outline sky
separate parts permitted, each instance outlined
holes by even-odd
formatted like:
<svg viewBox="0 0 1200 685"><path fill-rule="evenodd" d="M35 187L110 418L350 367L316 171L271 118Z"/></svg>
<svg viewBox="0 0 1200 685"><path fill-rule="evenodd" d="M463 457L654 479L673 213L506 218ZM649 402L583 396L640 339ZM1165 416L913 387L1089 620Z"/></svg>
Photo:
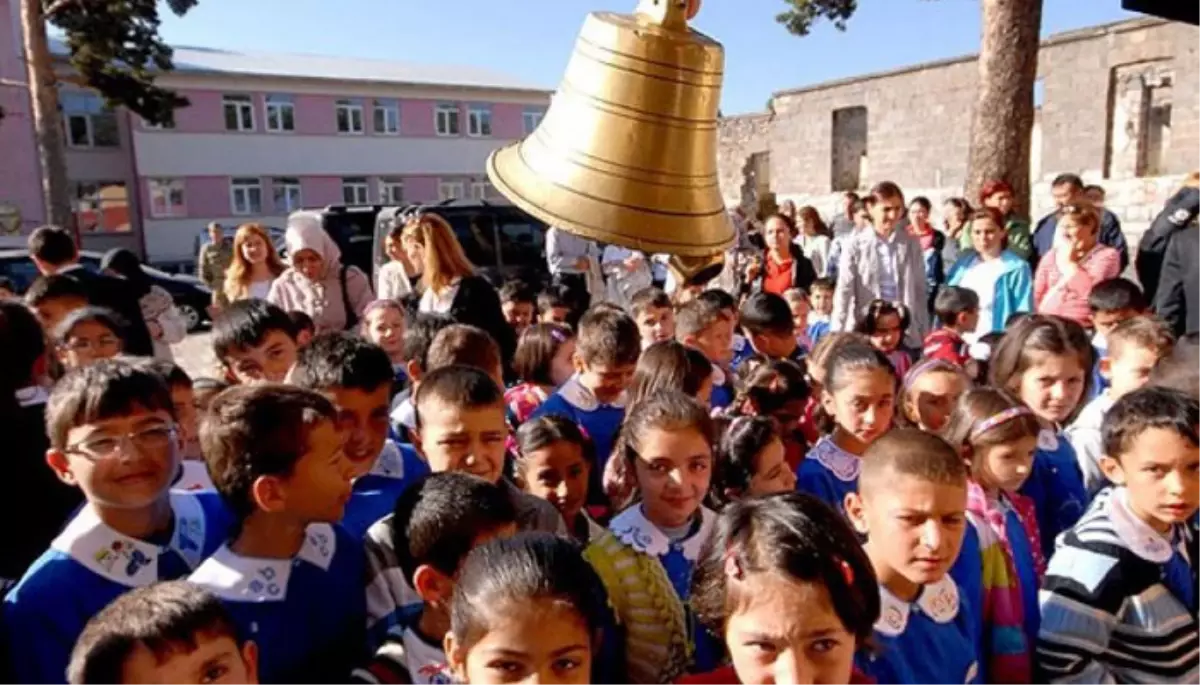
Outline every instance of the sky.
<svg viewBox="0 0 1200 685"><path fill-rule="evenodd" d="M271 53L296 53L486 67L553 90L560 80L586 13L593 11L631 12L637 0L276 0L199 0L197 7L181 19L164 10L162 34L169 44ZM844 32L824 23L803 38L791 36L773 18L784 8L784 0L706 0L692 26L723 43L727 55L721 108L725 115L763 110L772 92L976 52L979 44L980 0L859 0L859 8ZM1121 0L1044 0L1043 35L1140 16L1120 9Z"/></svg>

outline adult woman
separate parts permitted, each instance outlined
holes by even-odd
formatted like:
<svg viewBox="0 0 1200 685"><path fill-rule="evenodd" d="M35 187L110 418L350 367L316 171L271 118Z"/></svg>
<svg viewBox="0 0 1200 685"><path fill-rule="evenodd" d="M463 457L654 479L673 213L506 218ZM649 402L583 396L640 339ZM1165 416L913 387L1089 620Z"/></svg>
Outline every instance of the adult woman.
<svg viewBox="0 0 1200 685"><path fill-rule="evenodd" d="M341 262L341 250L322 227L319 217L309 212L297 212L290 217L285 240L292 266L275 280L266 299L287 311L300 311L312 318L317 333L352 329L359 321L365 308L374 298L369 278L356 266L344 266Z"/></svg>
<svg viewBox="0 0 1200 685"><path fill-rule="evenodd" d="M141 262L135 254L126 249L118 248L106 253L101 262L101 269L109 275L122 279L128 283L138 298L138 303L152 339L154 358L173 360L170 345L180 342L187 336L187 323L175 307L173 298L165 289L153 283L149 277L142 269Z"/></svg>
<svg viewBox="0 0 1200 685"><path fill-rule="evenodd" d="M832 234L814 207L807 205L800 208L798 212L798 234L793 242L800 247L805 257L810 261L815 273L816 277L824 277L828 276L830 250L832 241Z"/></svg>
<svg viewBox="0 0 1200 685"><path fill-rule="evenodd" d="M515 334L504 318L498 294L487 280L476 274L475 268L466 257L450 226L443 217L431 213L422 213L406 223L403 234L404 240L419 244L423 249L423 292L419 307L421 312L447 313L459 323L473 325L485 331L494 338L500 348L505 368L509 368L515 348Z"/></svg>
<svg viewBox="0 0 1200 685"><path fill-rule="evenodd" d="M1032 279L1029 263L1005 247L1005 237L999 212L992 208L983 208L970 215L970 229L972 241L972 250L965 252L951 268L947 280L947 284L972 289L979 297L980 305L978 321L972 340L987 333L1003 331L1007 320L1014 313L1032 311Z"/></svg>
<svg viewBox="0 0 1200 685"><path fill-rule="evenodd" d="M1014 194L1012 188L1007 182L1000 180L991 180L984 184L980 192L980 201L983 206L996 209L1001 217L1001 225L1005 231L1007 248L1022 259L1029 260L1034 250L1029 220L1018 216L1014 210ZM970 247L969 235L960 240L960 247L966 249Z"/></svg>
<svg viewBox="0 0 1200 685"><path fill-rule="evenodd" d="M800 248L790 241L794 232L791 220L781 214L774 214L766 219L763 234L766 251L761 264L752 264L748 269L747 280L752 282L754 291L763 291L779 295L791 288L801 288L807 291L816 277L812 264L804 255Z"/></svg>
<svg viewBox="0 0 1200 685"><path fill-rule="evenodd" d="M927 309L932 317L933 303L939 287L945 280L945 272L942 252L946 243L944 234L936 230L929 220L931 215L931 204L927 197L917 196L910 202L908 211L909 219L908 232L919 240L923 257L926 277Z"/></svg>
<svg viewBox="0 0 1200 685"><path fill-rule="evenodd" d="M955 264L963 250L970 249L971 238L967 220L973 211L971 205L962 197L951 197L944 201L942 214L943 220L943 232L946 236L945 245L943 249L943 264ZM965 236L967 246L959 248Z"/></svg>
<svg viewBox="0 0 1200 685"><path fill-rule="evenodd" d="M266 230L261 224L242 224L235 233L232 260L225 274L224 289L224 303L230 303L250 298L266 299L274 280L286 270L286 266L280 258L274 247Z"/></svg>
<svg viewBox="0 0 1200 685"><path fill-rule="evenodd" d="M1090 203L1080 202L1062 207L1059 213L1054 247L1039 261L1034 281L1034 302L1039 313L1056 315L1074 320L1086 327L1091 327L1091 313L1088 300L1092 287L1101 281L1117 277L1121 271L1120 254L1116 249L1098 242L1100 215Z"/></svg>

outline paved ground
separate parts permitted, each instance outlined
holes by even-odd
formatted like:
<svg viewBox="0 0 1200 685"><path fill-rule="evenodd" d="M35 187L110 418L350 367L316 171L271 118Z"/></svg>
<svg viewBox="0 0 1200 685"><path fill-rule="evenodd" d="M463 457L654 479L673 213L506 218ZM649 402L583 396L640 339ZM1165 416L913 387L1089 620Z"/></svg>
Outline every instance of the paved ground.
<svg viewBox="0 0 1200 685"><path fill-rule="evenodd" d="M190 335L186 340L172 347L175 357L175 361L193 378L204 376L214 377L218 375L215 370L216 362L210 343L210 333L206 331Z"/></svg>

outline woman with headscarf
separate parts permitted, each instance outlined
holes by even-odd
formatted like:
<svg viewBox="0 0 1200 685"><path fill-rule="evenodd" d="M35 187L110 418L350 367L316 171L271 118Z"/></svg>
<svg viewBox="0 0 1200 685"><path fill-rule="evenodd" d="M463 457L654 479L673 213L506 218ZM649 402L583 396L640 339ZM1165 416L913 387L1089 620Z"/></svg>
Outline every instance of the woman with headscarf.
<svg viewBox="0 0 1200 685"><path fill-rule="evenodd" d="M171 345L181 342L187 336L187 323L175 306L173 298L168 291L152 282L149 276L143 271L141 262L132 251L122 248L107 251L101 262L101 268L106 274L124 280L138 297L138 302L153 343L153 356L158 359L173 360Z"/></svg>
<svg viewBox="0 0 1200 685"><path fill-rule="evenodd" d="M266 300L289 312L298 311L307 314L313 321L317 333L354 329L366 307L374 298L369 278L358 267L342 264L340 248L322 227L319 217L310 212L299 212L290 216L284 239L291 264L272 284Z"/></svg>

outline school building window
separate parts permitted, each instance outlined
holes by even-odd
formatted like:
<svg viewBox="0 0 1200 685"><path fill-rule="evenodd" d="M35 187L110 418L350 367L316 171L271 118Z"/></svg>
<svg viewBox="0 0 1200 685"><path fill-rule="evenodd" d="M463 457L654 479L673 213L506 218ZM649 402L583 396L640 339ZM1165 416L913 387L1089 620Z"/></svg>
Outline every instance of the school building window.
<svg viewBox="0 0 1200 685"><path fill-rule="evenodd" d="M74 184L73 206L80 231L90 233L126 233L132 230L130 219L129 200L126 184L120 181L92 181Z"/></svg>
<svg viewBox="0 0 1200 685"><path fill-rule="evenodd" d="M293 132L295 128L295 106L291 97L282 95L267 95L265 104L266 120L266 127L269 132Z"/></svg>
<svg viewBox="0 0 1200 685"><path fill-rule="evenodd" d="M381 204L387 204L398 205L404 203L404 185L401 179L384 179L380 180L380 200Z"/></svg>
<svg viewBox="0 0 1200 685"><path fill-rule="evenodd" d="M120 142L117 119L115 113L108 108L101 97L93 93L75 92L63 92L60 97L64 125L68 146L72 148L107 148L118 147Z"/></svg>
<svg viewBox="0 0 1200 685"><path fill-rule="evenodd" d="M374 130L376 134L395 135L400 134L400 116L399 103L394 100L375 100L374 105Z"/></svg>
<svg viewBox="0 0 1200 685"><path fill-rule="evenodd" d="M471 105L468 111L468 136L475 137L489 137L492 133L492 115L490 106L486 105Z"/></svg>
<svg viewBox="0 0 1200 685"><path fill-rule="evenodd" d="M360 101L354 100L337 100L336 108L337 129L339 133L360 134L364 133L363 107Z"/></svg>
<svg viewBox="0 0 1200 685"><path fill-rule="evenodd" d="M256 178L233 178L231 182L231 210L234 215L257 215L262 213L262 192L261 181Z"/></svg>
<svg viewBox="0 0 1200 685"><path fill-rule="evenodd" d="M151 216L155 218L182 217L186 215L186 206L184 190L184 183L182 179L149 179L148 183L149 187L150 209Z"/></svg>
<svg viewBox="0 0 1200 685"><path fill-rule="evenodd" d="M542 109L526 109L523 113L523 130L525 135L531 134L540 124L546 112Z"/></svg>
<svg viewBox="0 0 1200 685"><path fill-rule="evenodd" d="M272 182L274 207L277 214L288 214L302 208L302 200L301 187L299 179L290 177L274 178Z"/></svg>
<svg viewBox="0 0 1200 685"><path fill-rule="evenodd" d="M464 197L464 184L460 181L440 181L438 187L439 201L444 201L456 199L460 199Z"/></svg>
<svg viewBox="0 0 1200 685"><path fill-rule="evenodd" d="M478 181L471 184L471 198L475 200L484 200L493 195L492 191L492 187L490 183L485 181L479 182Z"/></svg>
<svg viewBox="0 0 1200 685"><path fill-rule="evenodd" d="M435 114L435 123L437 136L455 136L459 135L459 109L457 105L453 104L440 104L436 107Z"/></svg>
<svg viewBox="0 0 1200 685"><path fill-rule="evenodd" d="M369 185L366 178L344 178L342 182L343 200L344 204L349 205L364 205L369 204Z"/></svg>
<svg viewBox="0 0 1200 685"><path fill-rule="evenodd" d="M234 95L228 94L223 96L223 105L226 131L253 131L255 127L252 99L250 95Z"/></svg>

